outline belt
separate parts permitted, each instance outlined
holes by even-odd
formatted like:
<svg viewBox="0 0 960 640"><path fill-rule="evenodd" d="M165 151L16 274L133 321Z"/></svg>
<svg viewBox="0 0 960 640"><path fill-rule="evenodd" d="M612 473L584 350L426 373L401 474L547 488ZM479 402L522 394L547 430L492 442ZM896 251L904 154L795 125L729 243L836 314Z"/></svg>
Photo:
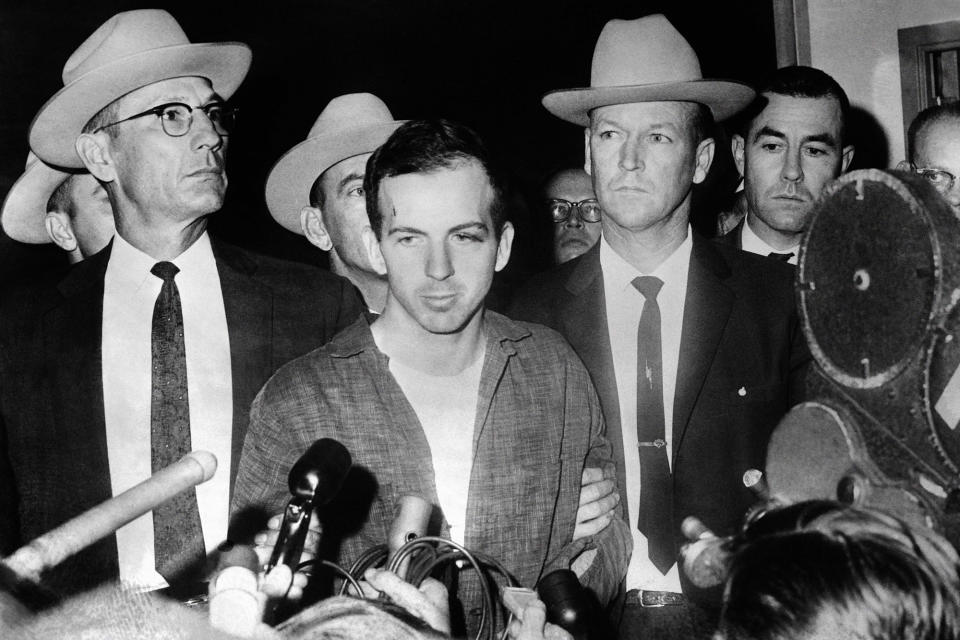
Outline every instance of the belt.
<svg viewBox="0 0 960 640"><path fill-rule="evenodd" d="M666 591L636 590L637 600L642 607L654 607L677 606L685 605L688 599L681 593Z"/></svg>

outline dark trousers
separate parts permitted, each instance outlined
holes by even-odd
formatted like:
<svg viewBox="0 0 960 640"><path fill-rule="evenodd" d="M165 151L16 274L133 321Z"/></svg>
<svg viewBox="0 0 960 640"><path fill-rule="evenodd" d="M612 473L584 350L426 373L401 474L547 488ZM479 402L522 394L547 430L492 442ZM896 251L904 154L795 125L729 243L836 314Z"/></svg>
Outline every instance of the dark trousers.
<svg viewBox="0 0 960 640"><path fill-rule="evenodd" d="M715 610L706 608L685 600L683 604L659 607L642 607L635 591L627 592L616 629L618 638L622 640L710 640L717 627L718 614Z"/></svg>

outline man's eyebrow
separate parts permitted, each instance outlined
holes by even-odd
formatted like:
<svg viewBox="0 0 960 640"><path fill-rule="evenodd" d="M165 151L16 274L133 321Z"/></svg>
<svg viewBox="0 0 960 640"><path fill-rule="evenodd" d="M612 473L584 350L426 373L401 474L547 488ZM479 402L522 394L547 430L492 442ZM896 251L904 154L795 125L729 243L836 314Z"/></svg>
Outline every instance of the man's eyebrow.
<svg viewBox="0 0 960 640"><path fill-rule="evenodd" d="M753 142L757 142L762 137L773 137L785 140L787 136L782 132L765 125L756 132L753 138Z"/></svg>
<svg viewBox="0 0 960 640"><path fill-rule="evenodd" d="M468 230L473 230L480 231L485 233L489 232L489 227L486 223L480 222L468 222L452 227L448 233L455 233Z"/></svg>
<svg viewBox="0 0 960 640"><path fill-rule="evenodd" d="M805 142L816 142L825 144L832 147L837 147L839 146L835 137L829 133L825 132L804 137L802 141Z"/></svg>
<svg viewBox="0 0 960 640"><path fill-rule="evenodd" d="M822 143L834 148L839 146L835 137L830 132L822 132L803 137L801 143ZM756 142L762 137L772 137L783 140L787 138L786 134L769 126L763 126L755 134L753 141Z"/></svg>
<svg viewBox="0 0 960 640"><path fill-rule="evenodd" d="M359 172L351 172L343 177L340 181L337 186L337 191L339 192L343 190L347 185L353 182L358 180L362 181L364 178L364 174Z"/></svg>
<svg viewBox="0 0 960 640"><path fill-rule="evenodd" d="M402 234L421 235L425 235L425 231L412 227L395 227L389 230L388 235Z"/></svg>

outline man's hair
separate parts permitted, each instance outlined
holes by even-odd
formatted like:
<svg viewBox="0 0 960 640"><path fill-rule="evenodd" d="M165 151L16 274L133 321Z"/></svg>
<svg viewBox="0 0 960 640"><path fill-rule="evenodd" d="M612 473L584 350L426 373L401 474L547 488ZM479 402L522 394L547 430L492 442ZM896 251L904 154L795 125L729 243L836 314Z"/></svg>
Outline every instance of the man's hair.
<svg viewBox="0 0 960 640"><path fill-rule="evenodd" d="M908 158L914 163L917 153L917 145L920 135L924 128L937 122L952 120L960 120L960 103L952 102L946 104L931 106L918 113L909 126L907 135L908 149Z"/></svg>
<svg viewBox="0 0 960 640"><path fill-rule="evenodd" d="M363 187L365 192L367 212L371 226L378 239L381 237L383 216L379 203L379 191L381 182L386 178L417 173L429 173L457 168L472 161L483 167L494 193L489 212L492 220L494 235L499 239L507 219L506 189L504 179L486 146L475 132L467 126L444 119L410 120L398 128L379 149L374 152L367 162Z"/></svg>
<svg viewBox="0 0 960 640"><path fill-rule="evenodd" d="M850 111L850 103L847 95L838 82L830 75L819 69L807 66L795 65L777 69L757 89L758 97L743 115L741 133L746 138L752 120L761 113L767 102L762 94L769 93L797 98L828 98L836 101L840 109L840 145L845 141L847 134L846 130Z"/></svg>
<svg viewBox="0 0 960 640"><path fill-rule="evenodd" d="M311 207L321 209L325 206L326 196L322 183L322 179L326 171L325 169L316 179L311 186L309 193L309 203Z"/></svg>
<svg viewBox="0 0 960 640"><path fill-rule="evenodd" d="M735 552L725 590L719 636L727 640L797 640L809 637L823 625L842 630L843 637L871 640L936 640L960 637L960 561L954 548L931 529L911 526L890 515L823 501L796 504L763 516L755 525L765 530L751 534L749 526Z"/></svg>
<svg viewBox="0 0 960 640"><path fill-rule="evenodd" d="M76 174L71 174L55 189L47 201L46 212L51 212L55 211L59 212L66 213L71 219L75 217L75 206L70 194L70 187Z"/></svg>
<svg viewBox="0 0 960 640"><path fill-rule="evenodd" d="M100 128L116 121L119 113L118 107L119 99L117 99L107 105L95 114L91 118L83 128L81 133L92 133ZM114 127L109 127L105 130L110 137L115 137Z"/></svg>

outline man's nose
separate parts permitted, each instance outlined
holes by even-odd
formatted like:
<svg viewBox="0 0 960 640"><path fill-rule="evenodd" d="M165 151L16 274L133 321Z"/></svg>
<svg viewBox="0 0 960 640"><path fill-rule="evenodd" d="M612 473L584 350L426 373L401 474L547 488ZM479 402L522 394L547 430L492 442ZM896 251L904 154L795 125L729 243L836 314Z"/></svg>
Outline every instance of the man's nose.
<svg viewBox="0 0 960 640"><path fill-rule="evenodd" d="M426 275L431 278L437 280L443 280L453 275L453 267L448 248L445 244L439 244L428 249L426 269Z"/></svg>
<svg viewBox="0 0 960 640"><path fill-rule="evenodd" d="M785 156L781 174L783 179L790 182L799 182L803 180L803 171L802 164L799 152L788 151Z"/></svg>
<svg viewBox="0 0 960 640"><path fill-rule="evenodd" d="M645 170L644 154L644 150L643 146L638 139L629 136L620 149L620 156L619 163L621 168L628 171Z"/></svg>

